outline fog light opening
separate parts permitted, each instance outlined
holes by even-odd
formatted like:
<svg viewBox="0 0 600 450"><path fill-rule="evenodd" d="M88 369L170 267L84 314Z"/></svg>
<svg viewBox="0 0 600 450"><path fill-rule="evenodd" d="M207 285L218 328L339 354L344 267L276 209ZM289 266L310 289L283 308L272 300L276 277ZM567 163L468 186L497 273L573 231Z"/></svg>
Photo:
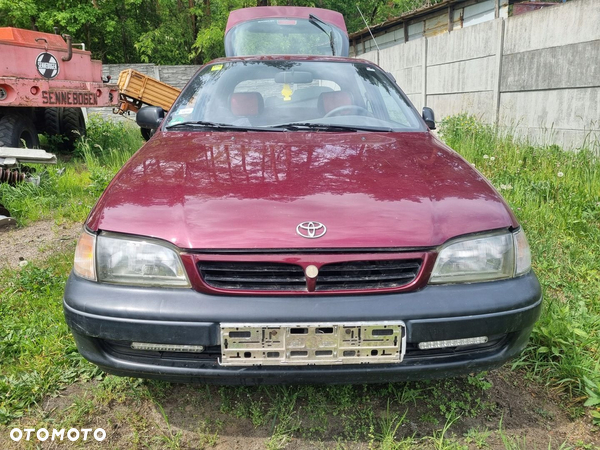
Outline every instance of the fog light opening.
<svg viewBox="0 0 600 450"><path fill-rule="evenodd" d="M480 337L467 338L461 339L457 339L436 341L420 342L418 346L420 350L425 350L442 348L462 346L483 344L488 342L488 336L482 336Z"/></svg>
<svg viewBox="0 0 600 450"><path fill-rule="evenodd" d="M132 342L131 347L133 349L139 350L158 351L183 352L190 352L199 353L204 351L204 346L198 345L184 345L162 344L148 343Z"/></svg>

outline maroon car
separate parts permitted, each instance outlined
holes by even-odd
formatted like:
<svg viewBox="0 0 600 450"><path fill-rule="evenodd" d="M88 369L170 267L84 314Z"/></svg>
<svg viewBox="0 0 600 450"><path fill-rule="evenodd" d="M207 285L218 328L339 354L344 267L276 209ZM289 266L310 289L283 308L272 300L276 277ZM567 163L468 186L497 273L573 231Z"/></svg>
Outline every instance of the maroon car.
<svg viewBox="0 0 600 450"><path fill-rule="evenodd" d="M435 126L431 109L419 114L387 73L368 61L325 56L254 56L219 59L203 66L186 87L167 116L157 107L141 108L138 123L158 131L117 174L88 217L76 251L75 263L64 296L64 313L82 355L105 370L118 375L227 384L290 383L365 383L451 376L497 367L523 350L541 308L541 289L530 265L530 254L524 232L505 202L482 175L429 131Z"/></svg>

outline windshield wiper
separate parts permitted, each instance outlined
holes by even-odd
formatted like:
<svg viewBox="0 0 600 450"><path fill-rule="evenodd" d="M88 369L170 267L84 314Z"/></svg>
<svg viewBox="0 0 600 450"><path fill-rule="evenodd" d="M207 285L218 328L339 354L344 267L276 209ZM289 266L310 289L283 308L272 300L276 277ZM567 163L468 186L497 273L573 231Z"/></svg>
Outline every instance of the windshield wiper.
<svg viewBox="0 0 600 450"><path fill-rule="evenodd" d="M318 28L322 31L329 36L330 45L332 53L332 56L336 56L335 53L334 39L333 30L331 26L327 23L320 19L316 16L312 14L309 14L309 22ZM328 27L330 31L328 33L319 23L323 24Z"/></svg>
<svg viewBox="0 0 600 450"><path fill-rule="evenodd" d="M236 131L285 131L278 128L266 127L258 127L238 125L230 124L218 123L207 121L185 121L166 126L165 128L170 130L171 129L189 127L208 128L212 130L229 131L233 130Z"/></svg>
<svg viewBox="0 0 600 450"><path fill-rule="evenodd" d="M394 130L391 128L364 126L346 125L322 124L306 122L306 123L294 122L292 123L282 124L271 126L274 128L293 131L306 130L329 131L333 132L338 131L366 131L389 132Z"/></svg>

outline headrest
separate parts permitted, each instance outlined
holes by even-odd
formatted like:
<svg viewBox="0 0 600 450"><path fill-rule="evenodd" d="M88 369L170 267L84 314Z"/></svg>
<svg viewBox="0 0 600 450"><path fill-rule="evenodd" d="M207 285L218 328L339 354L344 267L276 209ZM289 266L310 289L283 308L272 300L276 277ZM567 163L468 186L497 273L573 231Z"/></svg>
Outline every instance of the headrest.
<svg viewBox="0 0 600 450"><path fill-rule="evenodd" d="M262 95L258 92L243 92L239 93L232 93L230 99L230 111L236 116L258 116L264 109L264 101Z"/></svg>
<svg viewBox="0 0 600 450"><path fill-rule="evenodd" d="M333 110L342 106L347 106L353 104L353 99L351 93L344 91L335 91L331 92L325 92L320 94L318 101L317 106L321 114L326 114Z"/></svg>

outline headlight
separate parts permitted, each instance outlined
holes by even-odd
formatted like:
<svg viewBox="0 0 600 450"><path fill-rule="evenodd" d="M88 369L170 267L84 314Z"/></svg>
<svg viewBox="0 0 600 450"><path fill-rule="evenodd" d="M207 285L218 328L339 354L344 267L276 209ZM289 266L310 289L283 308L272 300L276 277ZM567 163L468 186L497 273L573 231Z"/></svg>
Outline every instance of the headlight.
<svg viewBox="0 0 600 450"><path fill-rule="evenodd" d="M96 281L131 285L177 287L189 287L190 285L180 257L175 248L165 244L147 239L122 236L110 233L103 233L98 236L85 232L81 236L76 251L74 272L79 276Z"/></svg>
<svg viewBox="0 0 600 450"><path fill-rule="evenodd" d="M516 276L524 274L530 270L531 262L529 248L523 231L519 230L514 233L506 233L466 238L447 244L440 250L430 278L430 283L435 284L465 282L476 282L510 278Z"/></svg>

